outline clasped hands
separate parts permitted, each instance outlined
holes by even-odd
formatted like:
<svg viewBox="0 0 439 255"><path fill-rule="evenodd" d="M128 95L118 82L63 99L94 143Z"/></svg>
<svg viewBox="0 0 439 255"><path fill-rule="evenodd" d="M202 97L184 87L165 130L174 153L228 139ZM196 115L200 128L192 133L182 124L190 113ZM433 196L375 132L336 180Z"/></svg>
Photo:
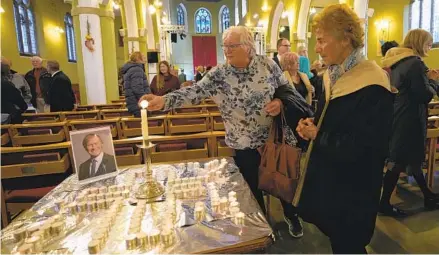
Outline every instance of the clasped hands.
<svg viewBox="0 0 439 255"><path fill-rule="evenodd" d="M307 118L303 119L303 117L299 122L297 127L296 130L300 137L305 140L307 141L310 140L315 140L316 137L318 132L318 129L316 125L314 125L314 118Z"/></svg>

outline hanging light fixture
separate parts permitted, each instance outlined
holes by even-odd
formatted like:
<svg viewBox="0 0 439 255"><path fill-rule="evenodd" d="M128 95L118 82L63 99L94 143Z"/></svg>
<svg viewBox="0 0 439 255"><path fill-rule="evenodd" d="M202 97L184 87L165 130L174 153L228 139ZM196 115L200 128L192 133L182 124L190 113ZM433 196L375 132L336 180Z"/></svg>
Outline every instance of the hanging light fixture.
<svg viewBox="0 0 439 255"><path fill-rule="evenodd" d="M310 10L310 14L315 14L317 11L315 7L312 7Z"/></svg>
<svg viewBox="0 0 439 255"><path fill-rule="evenodd" d="M154 14L156 12L156 8L152 5L150 5L148 9L150 14Z"/></svg>

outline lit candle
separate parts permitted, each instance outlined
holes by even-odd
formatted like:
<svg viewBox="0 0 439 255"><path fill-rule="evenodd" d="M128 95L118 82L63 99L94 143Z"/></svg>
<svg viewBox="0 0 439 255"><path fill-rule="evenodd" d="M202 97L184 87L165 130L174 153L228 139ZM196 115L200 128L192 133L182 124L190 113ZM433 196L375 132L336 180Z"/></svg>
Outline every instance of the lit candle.
<svg viewBox="0 0 439 255"><path fill-rule="evenodd" d="M148 139L149 135L148 130L147 110L146 110L148 106L148 101L144 100L142 102L141 100L140 106L142 107L141 112L141 122L142 136L144 141Z"/></svg>

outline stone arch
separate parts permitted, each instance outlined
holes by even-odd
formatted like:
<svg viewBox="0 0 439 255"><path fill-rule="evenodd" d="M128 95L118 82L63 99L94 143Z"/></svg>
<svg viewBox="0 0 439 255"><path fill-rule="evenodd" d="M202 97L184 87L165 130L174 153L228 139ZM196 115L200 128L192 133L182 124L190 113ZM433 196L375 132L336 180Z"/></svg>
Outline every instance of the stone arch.
<svg viewBox="0 0 439 255"><path fill-rule="evenodd" d="M279 1L274 10L271 21L270 38L270 47L271 49L275 49L278 38L279 25L282 14L284 10L284 5L283 1Z"/></svg>

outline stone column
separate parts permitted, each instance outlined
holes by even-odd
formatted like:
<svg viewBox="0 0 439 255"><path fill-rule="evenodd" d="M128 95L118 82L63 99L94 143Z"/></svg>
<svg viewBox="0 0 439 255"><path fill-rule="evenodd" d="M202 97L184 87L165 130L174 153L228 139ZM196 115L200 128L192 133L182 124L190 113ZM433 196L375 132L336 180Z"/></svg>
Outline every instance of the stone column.
<svg viewBox="0 0 439 255"><path fill-rule="evenodd" d="M100 6L100 0L73 0L72 14L74 18L75 35L78 58L77 62L80 85L81 104L104 104L118 98L118 88L117 69L114 34L114 14L111 5L112 0L107 1L107 5Z"/></svg>

